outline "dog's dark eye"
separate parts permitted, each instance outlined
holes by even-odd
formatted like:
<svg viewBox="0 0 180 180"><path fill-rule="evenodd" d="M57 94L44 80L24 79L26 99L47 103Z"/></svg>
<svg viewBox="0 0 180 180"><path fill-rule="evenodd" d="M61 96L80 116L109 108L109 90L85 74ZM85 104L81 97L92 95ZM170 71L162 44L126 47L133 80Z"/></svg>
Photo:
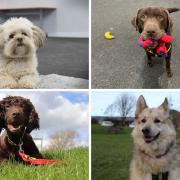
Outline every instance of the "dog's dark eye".
<svg viewBox="0 0 180 180"><path fill-rule="evenodd" d="M22 31L22 35L27 36L27 33L23 32Z"/></svg>
<svg viewBox="0 0 180 180"><path fill-rule="evenodd" d="M9 38L11 39L14 38L14 34L10 34Z"/></svg>
<svg viewBox="0 0 180 180"><path fill-rule="evenodd" d="M155 123L159 123L162 122L158 119L155 119L154 121Z"/></svg>
<svg viewBox="0 0 180 180"><path fill-rule="evenodd" d="M141 15L140 19L143 21L146 19L146 15Z"/></svg>
<svg viewBox="0 0 180 180"><path fill-rule="evenodd" d="M161 21L165 18L161 15L157 15L159 16L157 18Z"/></svg>
<svg viewBox="0 0 180 180"><path fill-rule="evenodd" d="M144 123L146 122L146 119L142 119L141 122Z"/></svg>

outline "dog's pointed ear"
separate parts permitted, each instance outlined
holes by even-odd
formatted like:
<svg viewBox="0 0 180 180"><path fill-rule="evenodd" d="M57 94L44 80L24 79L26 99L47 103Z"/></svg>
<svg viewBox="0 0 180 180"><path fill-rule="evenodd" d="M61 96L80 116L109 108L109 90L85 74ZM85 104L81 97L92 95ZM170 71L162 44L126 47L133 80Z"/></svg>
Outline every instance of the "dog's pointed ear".
<svg viewBox="0 0 180 180"><path fill-rule="evenodd" d="M34 105L31 103L29 99L27 99L28 108L29 114L29 119L28 119L26 132L29 133L34 129L39 129L39 119L38 114L35 109Z"/></svg>
<svg viewBox="0 0 180 180"><path fill-rule="evenodd" d="M145 100L143 96L142 95L138 98L136 106L135 117L139 117L138 116L144 109L148 107Z"/></svg>
<svg viewBox="0 0 180 180"><path fill-rule="evenodd" d="M36 47L39 48L43 46L45 38L46 38L46 34L38 27L37 26L33 26L32 29L33 33L33 37Z"/></svg>
<svg viewBox="0 0 180 180"><path fill-rule="evenodd" d="M164 101L159 107L159 109L161 109L166 112L169 112L169 107L167 98L166 97Z"/></svg>

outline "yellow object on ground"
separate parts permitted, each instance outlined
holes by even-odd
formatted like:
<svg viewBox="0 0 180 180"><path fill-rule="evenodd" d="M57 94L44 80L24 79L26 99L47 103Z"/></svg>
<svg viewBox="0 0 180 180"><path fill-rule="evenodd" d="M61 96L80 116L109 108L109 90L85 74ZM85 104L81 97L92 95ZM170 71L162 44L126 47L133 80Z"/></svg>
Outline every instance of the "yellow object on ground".
<svg viewBox="0 0 180 180"><path fill-rule="evenodd" d="M110 40L115 38L116 37L112 35L111 32L105 32L104 37L109 40Z"/></svg>

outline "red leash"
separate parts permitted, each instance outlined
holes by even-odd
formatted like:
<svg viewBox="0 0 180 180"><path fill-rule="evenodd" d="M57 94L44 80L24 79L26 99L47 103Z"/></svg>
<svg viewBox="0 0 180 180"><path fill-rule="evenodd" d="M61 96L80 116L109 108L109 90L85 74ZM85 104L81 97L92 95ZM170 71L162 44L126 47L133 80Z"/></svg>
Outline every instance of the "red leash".
<svg viewBox="0 0 180 180"><path fill-rule="evenodd" d="M29 164L34 165L44 165L51 164L49 165L53 164L52 165L60 163L65 163L61 160L56 160L42 159L37 159L33 157L28 156L30 155L25 154L23 150L19 150L19 155L23 160L24 161Z"/></svg>

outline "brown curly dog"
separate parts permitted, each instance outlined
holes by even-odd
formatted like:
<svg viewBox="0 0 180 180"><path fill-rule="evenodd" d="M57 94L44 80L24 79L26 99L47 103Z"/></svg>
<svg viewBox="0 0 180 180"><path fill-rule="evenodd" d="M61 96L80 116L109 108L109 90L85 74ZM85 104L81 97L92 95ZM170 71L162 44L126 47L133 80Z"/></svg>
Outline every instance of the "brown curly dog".
<svg viewBox="0 0 180 180"><path fill-rule="evenodd" d="M39 127L39 118L37 113L33 105L30 101L31 100L18 96L9 96L0 101L0 129L4 128L6 130L1 134L0 139L0 162L7 161L10 159L15 159L13 160L21 161L21 159L18 154L21 145L25 153L33 157L40 158L42 158L42 155L41 155L30 134L33 129L38 129Z"/></svg>

